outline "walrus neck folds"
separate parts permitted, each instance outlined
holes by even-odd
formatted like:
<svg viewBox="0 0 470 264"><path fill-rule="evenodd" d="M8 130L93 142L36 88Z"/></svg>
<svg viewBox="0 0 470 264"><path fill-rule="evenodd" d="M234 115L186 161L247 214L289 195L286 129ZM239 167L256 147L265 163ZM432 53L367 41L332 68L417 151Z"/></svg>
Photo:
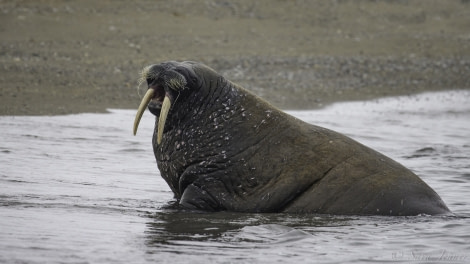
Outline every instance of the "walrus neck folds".
<svg viewBox="0 0 470 264"><path fill-rule="evenodd" d="M153 147L161 174L179 198L188 184L192 183L192 178L187 175L194 174L209 174L213 171L224 170L232 163L231 156L234 151L241 152L247 147L241 137L247 131L252 131L256 128L249 126L246 120L254 117L242 106L249 102L252 96L225 79L220 77L205 80L205 89L192 94L187 98L183 98L175 104L175 110L171 112L168 118L163 141L159 145L154 136ZM232 146L235 141L237 146ZM212 133L206 133L208 129ZM181 109L177 112L176 108Z"/></svg>

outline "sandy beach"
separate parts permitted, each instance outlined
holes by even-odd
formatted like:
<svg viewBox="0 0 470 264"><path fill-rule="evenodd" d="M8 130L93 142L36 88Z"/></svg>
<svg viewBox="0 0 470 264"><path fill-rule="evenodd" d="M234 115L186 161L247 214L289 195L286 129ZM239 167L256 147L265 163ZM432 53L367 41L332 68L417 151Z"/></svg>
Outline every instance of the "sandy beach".
<svg viewBox="0 0 470 264"><path fill-rule="evenodd" d="M0 1L0 84L0 115L53 115L86 112L104 112L108 108L136 109L140 100L137 85L138 74L144 66L169 60L191 60L203 62L234 81L283 109L299 109L318 108L333 102L412 94L424 91L455 89L470 89L470 2L465 0L443 1L427 0L405 1L247 1L210 0L206 1L58 1L5 1Z"/></svg>

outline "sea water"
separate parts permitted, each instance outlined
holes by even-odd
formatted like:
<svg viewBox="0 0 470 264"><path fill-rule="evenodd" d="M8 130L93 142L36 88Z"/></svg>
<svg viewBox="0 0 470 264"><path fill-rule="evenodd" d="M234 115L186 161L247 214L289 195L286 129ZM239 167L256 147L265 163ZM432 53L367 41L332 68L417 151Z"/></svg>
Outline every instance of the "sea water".
<svg viewBox="0 0 470 264"><path fill-rule="evenodd" d="M0 116L0 263L344 263L383 262L402 263L417 262L430 263L470 263L470 90L450 91L379 99L371 101L338 103L320 110L306 111L289 111L289 113L308 122L338 131L393 158L415 172L439 194L455 215L451 216L430 216L424 215L409 217L304 215L286 214L254 214L223 212L214 213L190 212L172 209L168 205L173 202L172 192L160 176L151 147L154 118L148 111L144 115L137 136L131 136L135 110L112 110L106 114L83 114L60 116Z"/></svg>

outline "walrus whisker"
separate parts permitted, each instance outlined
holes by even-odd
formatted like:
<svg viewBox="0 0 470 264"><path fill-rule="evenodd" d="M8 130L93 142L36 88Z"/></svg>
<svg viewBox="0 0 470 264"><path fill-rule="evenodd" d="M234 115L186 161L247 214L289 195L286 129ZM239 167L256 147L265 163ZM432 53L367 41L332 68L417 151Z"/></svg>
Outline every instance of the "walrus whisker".
<svg viewBox="0 0 470 264"><path fill-rule="evenodd" d="M173 104L176 103L181 93L182 92L178 92L178 93L175 100L174 100Z"/></svg>
<svg viewBox="0 0 470 264"><path fill-rule="evenodd" d="M138 84L136 88L138 96L141 97L141 92L140 94L141 86L143 82L141 82L140 78Z"/></svg>
<svg viewBox="0 0 470 264"><path fill-rule="evenodd" d="M153 65L149 65L149 66L144 67L141 71L139 75L140 75L139 79L139 83L143 83L144 82L149 78L151 74L150 70Z"/></svg>
<svg viewBox="0 0 470 264"><path fill-rule="evenodd" d="M148 80L149 73L151 66L146 66L140 71L139 76L137 88L138 95L139 97L141 96L140 89L141 85L146 82L147 78Z"/></svg>

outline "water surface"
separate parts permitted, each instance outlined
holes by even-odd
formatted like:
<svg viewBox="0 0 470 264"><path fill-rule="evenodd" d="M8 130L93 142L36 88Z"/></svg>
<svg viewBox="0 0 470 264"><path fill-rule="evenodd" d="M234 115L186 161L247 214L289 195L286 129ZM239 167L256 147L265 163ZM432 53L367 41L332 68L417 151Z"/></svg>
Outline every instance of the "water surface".
<svg viewBox="0 0 470 264"><path fill-rule="evenodd" d="M341 132L393 158L411 169L440 194L455 216L377 217L275 214L207 213L178 211L167 207L173 201L171 191L159 175L151 147L154 120L150 113L145 113L136 138L131 133L135 110L110 110L110 114L83 114L62 116L20 117L0 116L0 263L205 263L210 262L239 263L294 263L391 262L395 263L424 262L470 263L470 163L470 91L451 91L382 99L364 102L338 103L321 110L289 112L303 120Z"/></svg>

